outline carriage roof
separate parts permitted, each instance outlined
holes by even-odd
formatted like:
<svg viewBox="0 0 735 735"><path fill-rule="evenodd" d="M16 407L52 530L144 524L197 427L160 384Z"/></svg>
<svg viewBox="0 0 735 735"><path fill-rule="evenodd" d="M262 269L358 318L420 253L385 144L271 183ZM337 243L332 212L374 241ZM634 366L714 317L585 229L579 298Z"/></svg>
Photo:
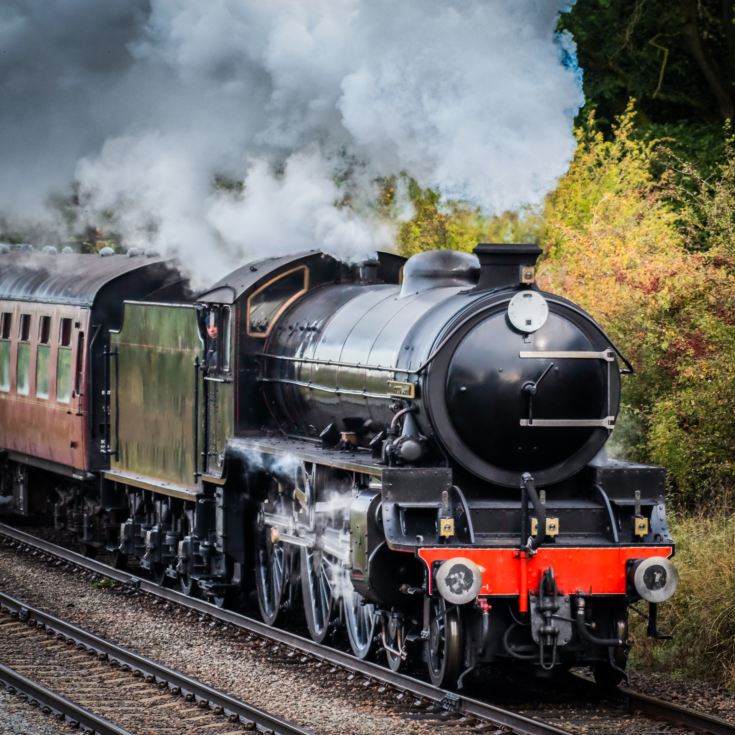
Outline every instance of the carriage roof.
<svg viewBox="0 0 735 735"><path fill-rule="evenodd" d="M166 261L160 258L113 255L105 257L94 254L67 254L51 255L46 253L21 251L0 254L0 300L14 300L91 307L100 291L120 277L140 270L141 277L157 269L167 270Z"/></svg>

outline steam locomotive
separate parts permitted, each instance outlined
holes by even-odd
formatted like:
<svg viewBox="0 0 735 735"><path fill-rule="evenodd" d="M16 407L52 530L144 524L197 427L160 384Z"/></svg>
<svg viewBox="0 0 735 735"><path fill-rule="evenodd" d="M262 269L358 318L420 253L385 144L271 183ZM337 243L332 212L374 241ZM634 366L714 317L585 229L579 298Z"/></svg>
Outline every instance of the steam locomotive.
<svg viewBox="0 0 735 735"><path fill-rule="evenodd" d="M249 597L270 626L301 617L318 643L342 629L356 657L379 656L394 670L421 662L437 686L461 686L465 673L481 666L523 665L540 672L576 665L590 666L601 684L617 684L624 676L629 647L628 606L648 602L649 634L657 637L656 606L674 594L678 580L664 506L665 474L661 468L608 459L604 451L618 414L622 373L631 367L599 326L579 306L535 286L535 263L541 251L534 245L481 244L472 253L429 251L406 259L387 253L354 265L317 251L247 263L203 292L193 294L173 263L134 251L126 255L0 253L0 502L19 515L50 514L57 526L75 534L85 554L109 553L115 564L145 569L157 580L225 606Z"/></svg>

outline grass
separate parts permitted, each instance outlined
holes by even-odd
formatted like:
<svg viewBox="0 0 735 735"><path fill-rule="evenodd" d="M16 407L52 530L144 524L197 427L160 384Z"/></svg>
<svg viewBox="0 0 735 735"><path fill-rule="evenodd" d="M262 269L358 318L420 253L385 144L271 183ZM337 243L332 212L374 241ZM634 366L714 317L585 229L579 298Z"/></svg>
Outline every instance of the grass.
<svg viewBox="0 0 735 735"><path fill-rule="evenodd" d="M100 590L112 589L116 586L116 582L111 579L107 578L102 578L92 582L92 588Z"/></svg>
<svg viewBox="0 0 735 735"><path fill-rule="evenodd" d="M632 632L636 641L632 663L636 669L654 668L667 671L676 676L708 680L735 689L735 515L712 515L680 516L672 519L672 531L677 542L675 562L680 574L679 589L673 598L659 607L659 629L674 635L674 640L662 643L653 641L645 637L645 622L632 620L638 616L631 615Z"/></svg>

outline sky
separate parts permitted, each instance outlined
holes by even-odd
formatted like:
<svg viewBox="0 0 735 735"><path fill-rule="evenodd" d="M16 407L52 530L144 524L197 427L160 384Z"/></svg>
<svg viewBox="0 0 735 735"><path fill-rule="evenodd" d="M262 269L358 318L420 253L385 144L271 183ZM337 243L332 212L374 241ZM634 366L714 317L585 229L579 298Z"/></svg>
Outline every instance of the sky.
<svg viewBox="0 0 735 735"><path fill-rule="evenodd" d="M359 259L392 246L396 223L380 220L374 207L378 178L402 173L440 192L444 200L461 199L491 214L539 203L567 168L574 150L573 119L583 100L573 38L554 29L567 0L279 0L209 0L205 3L164 0L5 0L0 7L0 220L42 244L56 244L86 225L102 225L121 233L125 245L176 255L192 274L208 281L244 259L317 247L345 259ZM55 202L75 191L80 203L75 222L63 221ZM396 217L411 217L410 203L399 196ZM223 179L239 185L223 189L214 183Z"/></svg>

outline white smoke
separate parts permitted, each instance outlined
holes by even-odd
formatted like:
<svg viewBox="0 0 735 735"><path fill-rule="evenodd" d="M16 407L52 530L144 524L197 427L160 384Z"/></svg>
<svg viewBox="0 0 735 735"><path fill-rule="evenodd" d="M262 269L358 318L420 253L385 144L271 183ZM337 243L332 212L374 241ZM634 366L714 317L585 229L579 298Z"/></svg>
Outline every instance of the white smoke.
<svg viewBox="0 0 735 735"><path fill-rule="evenodd" d="M267 160L261 158L252 160L247 168L245 190L242 195L232 196L213 195L208 202L207 219L223 241L236 251L239 242L251 242L269 253L285 249L300 250L314 247L317 243L324 249L348 258L366 254L390 243L390 227L365 214L359 216L352 208L334 206L343 197L334 179L334 170L317 148L311 147L305 151L290 155L284 164L282 174L276 176Z"/></svg>
<svg viewBox="0 0 735 735"><path fill-rule="evenodd" d="M401 4L384 0L211 0L205 3L177 3L172 0L5 0L0 8L0 218L20 226L31 222L59 228L47 205L49 193L64 191L75 179L84 221L120 230L127 244L176 253L204 280L244 258L317 246L344 257L356 257L390 245L392 229L374 215L375 179L403 172L450 198L462 198L489 214L539 202L566 168L573 152L572 120L582 101L572 39L554 32L567 0L404 0ZM218 176L244 185L227 189L212 186Z"/></svg>

